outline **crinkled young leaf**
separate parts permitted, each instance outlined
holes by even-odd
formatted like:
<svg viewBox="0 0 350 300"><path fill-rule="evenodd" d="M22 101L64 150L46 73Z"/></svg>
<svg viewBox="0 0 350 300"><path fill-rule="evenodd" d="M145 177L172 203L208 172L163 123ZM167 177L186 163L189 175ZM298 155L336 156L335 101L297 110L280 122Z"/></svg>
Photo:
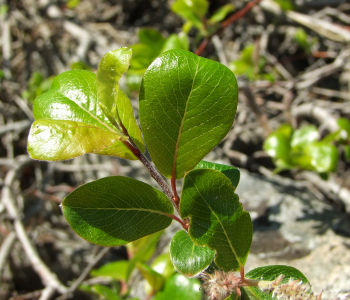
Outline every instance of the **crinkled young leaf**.
<svg viewBox="0 0 350 300"><path fill-rule="evenodd" d="M182 230L177 232L172 239L170 246L170 252L171 260L176 269L183 274L191 277L206 269L210 264L214 258L216 252L207 247L202 247L195 245L187 232Z"/></svg>
<svg viewBox="0 0 350 300"><path fill-rule="evenodd" d="M219 63L198 56L190 52L179 50L170 50L159 56L151 65L145 74L140 93L140 121L146 143L151 156L157 167L163 175L169 178L173 176L180 179L187 172L197 165L199 161L217 145L229 131L233 123L237 105L237 84L233 73L227 68Z"/></svg>
<svg viewBox="0 0 350 300"><path fill-rule="evenodd" d="M232 184L236 189L238 185L240 180L240 172L238 168L229 166L227 165L215 163L204 161L200 161L197 166L196 165L194 169L211 169L219 171L229 178Z"/></svg>
<svg viewBox="0 0 350 300"><path fill-rule="evenodd" d="M128 177L114 176L116 177L107 177L84 185L75 190L65 198L62 204L63 213L68 222L75 232L83 238L95 244L103 246L115 246L122 245L159 231L169 226L172 220L169 215L173 213L173 206L166 196L158 190L144 183Z"/></svg>
<svg viewBox="0 0 350 300"><path fill-rule="evenodd" d="M58 75L54 80L48 92L41 95L35 100L33 108L33 113L36 120L32 126L28 139L28 151L31 157L35 159L46 160L63 160L72 158L87 153L95 153L116 156L128 159L137 159L127 147L123 144L120 134L105 115L98 104L97 93L97 82L95 74L84 70L72 70ZM102 144L95 140L98 135L106 136L106 140ZM81 144L77 149L73 146L80 140ZM69 124L76 124L75 128L69 127ZM101 142L101 136L97 139ZM82 135L84 129L86 133ZM58 131L61 127L62 131Z"/></svg>
<svg viewBox="0 0 350 300"><path fill-rule="evenodd" d="M287 283L291 279L295 280L300 279L305 284L309 284L309 282L305 276L298 270L294 268L289 266L279 265L272 265L268 266L259 267L248 272L245 276L245 278L250 279L255 279L259 280L272 281L281 275L285 276L282 283ZM272 300L272 293L262 291L257 287L248 286L250 287L241 287L245 299L264 300Z"/></svg>
<svg viewBox="0 0 350 300"><path fill-rule="evenodd" d="M231 182L225 175L218 171L207 169L196 169L186 174L181 197L180 212L183 219L191 217L189 231L190 236L195 243L201 246L208 246L212 249L216 250L217 254L215 260L215 264L219 267L225 270L237 270L244 266L246 260L252 243L252 224L250 216L248 212L244 211L238 197L234 192L234 188Z"/></svg>
<svg viewBox="0 0 350 300"><path fill-rule="evenodd" d="M124 47L114 51L111 51L104 55L100 62L97 73L97 84L98 100L101 108L112 124L116 124L119 129L119 131L123 133L123 126L127 129L128 133L142 152L145 150L142 138L142 135L134 116L132 105L130 100L119 87L119 81L123 73L127 71L129 67L132 54L132 49Z"/></svg>

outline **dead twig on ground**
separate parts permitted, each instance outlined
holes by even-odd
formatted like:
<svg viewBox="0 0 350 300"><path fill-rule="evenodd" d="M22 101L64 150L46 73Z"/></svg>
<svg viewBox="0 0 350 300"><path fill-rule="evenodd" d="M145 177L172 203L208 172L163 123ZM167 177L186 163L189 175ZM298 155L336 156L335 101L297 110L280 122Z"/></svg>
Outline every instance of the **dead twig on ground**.
<svg viewBox="0 0 350 300"><path fill-rule="evenodd" d="M58 279L56 275L52 273L39 256L34 246L31 242L26 232L23 224L20 217L20 213L17 208L14 202L12 192L12 186L18 175L24 166L28 164L34 162L28 156L24 155L16 158L16 163L8 172L5 178L4 182L4 186L2 192L1 202L5 205L9 216L14 222L14 227L18 238L21 243L24 250L33 268L41 278L43 284L48 288L47 293L53 289L61 293L65 293L67 289ZM45 299L41 298L43 300Z"/></svg>

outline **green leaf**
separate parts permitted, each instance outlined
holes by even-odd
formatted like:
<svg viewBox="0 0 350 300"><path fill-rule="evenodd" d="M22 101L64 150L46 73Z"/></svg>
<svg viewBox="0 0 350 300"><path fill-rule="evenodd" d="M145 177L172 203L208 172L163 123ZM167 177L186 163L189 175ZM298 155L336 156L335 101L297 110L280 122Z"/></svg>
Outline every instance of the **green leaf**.
<svg viewBox="0 0 350 300"><path fill-rule="evenodd" d="M312 125L309 125L305 126L301 127L303 128L298 129L293 133L291 141L291 145L293 149L293 150L298 149L302 149L306 146L313 142L317 141L319 138L319 133L316 127Z"/></svg>
<svg viewBox="0 0 350 300"><path fill-rule="evenodd" d="M170 254L168 253L163 253L155 258L151 265L152 269L154 270L165 277L166 279L170 277L175 271L175 270L170 258Z"/></svg>
<svg viewBox="0 0 350 300"><path fill-rule="evenodd" d="M211 169L219 171L224 174L227 178L229 178L232 184L236 189L238 185L240 180L240 172L238 168L229 166L227 165L215 163L204 161L200 161L199 164L193 169Z"/></svg>
<svg viewBox="0 0 350 300"><path fill-rule="evenodd" d="M227 68L219 63L200 57L190 52L179 50L171 50L164 53L155 60L145 73L140 93L140 121L146 143L152 159L159 170L164 176L170 178L173 174L177 178L182 178L186 172L190 170L223 139L230 129L234 120L237 104L237 84L233 73Z"/></svg>
<svg viewBox="0 0 350 300"><path fill-rule="evenodd" d="M350 121L348 119L344 118L339 118L337 121L338 124L340 129L345 131L345 133L343 137L342 135L342 139L350 141Z"/></svg>
<svg viewBox="0 0 350 300"><path fill-rule="evenodd" d="M233 4L227 4L222 6L217 10L216 10L209 20L209 23L213 24L218 23L225 19L228 14L233 11L235 7L234 6Z"/></svg>
<svg viewBox="0 0 350 300"><path fill-rule="evenodd" d="M207 0L177 0L172 4L171 9L172 11L180 16L187 21L191 22L195 27L201 30L204 30L204 26L202 22L202 19L208 10L209 4Z"/></svg>
<svg viewBox="0 0 350 300"><path fill-rule="evenodd" d="M104 265L97 269L93 270L90 272L91 276L97 277L99 276L106 277L110 277L115 280L127 282L127 272L129 264L129 261L123 260L119 260L121 261L116 261L108 263Z"/></svg>
<svg viewBox="0 0 350 300"><path fill-rule="evenodd" d="M111 51L104 55L100 62L97 73L97 89L99 104L111 123L116 126L121 134L125 134L123 127L124 126L136 145L140 148L143 153L145 149L142 138L142 135L134 116L132 105L130 100L119 87L119 81L123 73L127 71L129 67L132 53L132 49L124 47L114 51Z"/></svg>
<svg viewBox="0 0 350 300"><path fill-rule="evenodd" d="M153 291L157 291L161 289L164 285L165 281L165 277L160 274L154 270L144 263L138 262L136 265L142 276L144 277L151 287Z"/></svg>
<svg viewBox="0 0 350 300"><path fill-rule="evenodd" d="M278 159L288 162L291 148L290 143L293 130L290 124L283 124L275 131L270 134L266 139L263 146L265 151L272 157Z"/></svg>
<svg viewBox="0 0 350 300"><path fill-rule="evenodd" d="M201 300L202 296L200 289L201 284L198 279L192 278L188 278L180 274L175 274L168 280L167 280L163 291L157 293L154 300L184 300L182 299L191 300Z"/></svg>
<svg viewBox="0 0 350 300"><path fill-rule="evenodd" d="M166 40L161 51L161 53L162 53L169 50L176 49L188 50L188 40L186 36L184 35L181 37L175 34L171 34Z"/></svg>
<svg viewBox="0 0 350 300"><path fill-rule="evenodd" d="M92 287L92 291L99 295L103 297L102 299L111 300L122 300L122 298L112 290L106 286L98 284L99 285L93 285Z"/></svg>
<svg viewBox="0 0 350 300"><path fill-rule="evenodd" d="M273 0L280 5L281 9L286 11L287 10L293 10L294 8L294 6L292 2L290 1L292 0Z"/></svg>
<svg viewBox="0 0 350 300"><path fill-rule="evenodd" d="M138 36L140 43L150 46L154 51L154 52L159 53L160 49L162 49L163 46L166 40L158 30L147 28L143 28L138 30Z"/></svg>
<svg viewBox="0 0 350 300"><path fill-rule="evenodd" d="M37 121L32 125L28 139L28 151L31 157L35 159L46 160L66 160L87 153L95 153L116 156L127 159L137 159L127 147L123 144L121 135L104 114L98 105L97 94L97 82L95 74L84 70L73 70L62 73L55 78L48 92L41 95L34 101L33 111L34 117ZM107 139L101 144L98 142L102 139L101 135ZM98 141L94 140L99 134Z"/></svg>
<svg viewBox="0 0 350 300"><path fill-rule="evenodd" d="M244 266L246 260L251 246L252 238L252 224L250 216L248 212L244 211L238 197L234 192L234 188L231 182L225 175L218 171L207 169L197 169L186 174L180 204L180 212L183 219L191 217L189 231L190 236L195 243L200 246L207 246L217 251L217 255L215 259L215 264L219 267L225 270L237 270Z"/></svg>
<svg viewBox="0 0 350 300"><path fill-rule="evenodd" d="M141 75L145 72L148 67L159 54L160 54L161 48L157 51L154 51L154 49L148 45L139 43L141 44L136 44L132 46L133 54L130 67L130 72Z"/></svg>
<svg viewBox="0 0 350 300"><path fill-rule="evenodd" d="M269 281L273 281L282 274L285 276L282 283L287 283L291 279L297 280L298 279L302 280L304 284L309 284L307 278L298 270L294 268L289 266L279 265L273 265L269 266L265 266L254 269L249 272L244 277L248 279L253 279ZM272 300L272 293L264 292L257 287L248 286L250 287L241 287L243 294L247 296L243 299Z"/></svg>
<svg viewBox="0 0 350 300"><path fill-rule="evenodd" d="M70 121L62 121L41 119L34 122L31 128L28 140L28 151L31 157L35 159L48 160L52 161L69 159L75 157L88 153L98 153L113 148L113 153L117 156L119 155L129 159L134 159L121 144L118 148L117 144L122 140L128 139L121 136L117 133L106 130L100 127L90 125L86 123Z"/></svg>
<svg viewBox="0 0 350 300"><path fill-rule="evenodd" d="M163 232L159 231L151 235L146 236L142 238L127 244L126 246L131 257L127 271L127 277L126 275L127 280L128 280L132 273L135 267L137 262L145 262L149 260L155 252L157 243L159 239Z"/></svg>
<svg viewBox="0 0 350 300"><path fill-rule="evenodd" d="M330 172L335 170L338 162L338 152L337 148L333 145L325 143L319 142L315 142L305 147L305 155L311 158L310 163L313 169L320 173L326 172Z"/></svg>
<svg viewBox="0 0 350 300"><path fill-rule="evenodd" d="M107 177L84 185L75 190L65 198L62 204L63 213L68 222L75 232L83 238L95 244L103 246L115 246L122 245L159 231L169 226L172 220L169 215L173 213L173 206L166 196L158 190L144 183L128 177L114 176L116 177Z"/></svg>
<svg viewBox="0 0 350 300"><path fill-rule="evenodd" d="M202 247L195 245L187 232L182 230L177 232L172 239L170 246L170 250L171 260L176 269L184 275L191 277L206 269L210 264L214 258L216 252L207 247Z"/></svg>

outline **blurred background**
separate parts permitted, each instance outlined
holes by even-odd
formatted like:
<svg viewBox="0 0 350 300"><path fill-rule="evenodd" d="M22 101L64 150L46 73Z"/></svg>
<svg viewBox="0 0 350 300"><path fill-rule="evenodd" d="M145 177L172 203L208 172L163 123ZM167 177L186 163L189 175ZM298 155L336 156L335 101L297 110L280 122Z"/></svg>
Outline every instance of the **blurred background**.
<svg viewBox="0 0 350 300"><path fill-rule="evenodd" d="M90 154L67 161L57 162L34 161L28 157L26 145L29 129L33 121L32 106L36 97L48 90L55 76L67 70L82 69L95 72L102 57L106 52L127 46L134 50L130 68L121 81L122 89L129 95L138 118L138 91L142 76L150 63L161 53L170 49L184 49L224 64L235 73L239 86L239 103L234 126L222 143L210 153L206 159L239 167L241 171L241 181L237 191L244 208L250 212L254 226L253 243L246 270L269 264L281 264L293 266L301 270L313 285L315 291L350 293L350 45L350 2L345 0L264 0L260 1L226 0L128 0L0 0L0 55L1 59L0 82L0 299L152 299L191 299L201 299L200 282L196 279L188 281L188 290L180 291L175 282L179 279L169 261L168 244L177 227L173 225L162 234L156 234L124 247L102 248L88 243L75 234L62 216L59 206L66 195L81 185L96 179L113 175L129 176L156 186L141 163ZM153 284L157 274L162 274L161 283Z"/></svg>

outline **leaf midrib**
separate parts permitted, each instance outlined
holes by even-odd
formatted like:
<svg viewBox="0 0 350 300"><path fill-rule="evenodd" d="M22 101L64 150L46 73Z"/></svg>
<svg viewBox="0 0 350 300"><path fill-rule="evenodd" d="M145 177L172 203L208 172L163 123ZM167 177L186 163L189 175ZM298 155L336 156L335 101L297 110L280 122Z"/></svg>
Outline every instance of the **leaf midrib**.
<svg viewBox="0 0 350 300"><path fill-rule="evenodd" d="M176 168L177 158L182 131L184 124L187 112L189 100L191 97L192 93L194 89L193 88L196 77L198 73L198 70L199 64L197 61L197 66L193 80L191 88L191 91L188 97L187 97L185 109L181 122L177 139L177 141L175 146L175 150L173 163L172 174L172 178L176 178Z"/></svg>
<svg viewBox="0 0 350 300"><path fill-rule="evenodd" d="M75 209L92 210L107 210L132 211L145 211L150 213L154 213L164 215L170 218L171 213L167 213L159 211L149 209L133 208L120 208L116 207L112 208L105 208L87 207L88 208L80 207L76 207L65 205L63 205L63 209L67 208L71 209Z"/></svg>
<svg viewBox="0 0 350 300"><path fill-rule="evenodd" d="M233 245L231 243L230 239L229 239L224 226L223 224L215 213L202 195L200 191L198 189L196 185L194 184L195 187L197 191L200 196L204 201L207 205L210 210L216 218L220 224L226 237L228 243L236 259L239 264L240 267L242 267L242 265L238 256L235 250L234 249Z"/></svg>

